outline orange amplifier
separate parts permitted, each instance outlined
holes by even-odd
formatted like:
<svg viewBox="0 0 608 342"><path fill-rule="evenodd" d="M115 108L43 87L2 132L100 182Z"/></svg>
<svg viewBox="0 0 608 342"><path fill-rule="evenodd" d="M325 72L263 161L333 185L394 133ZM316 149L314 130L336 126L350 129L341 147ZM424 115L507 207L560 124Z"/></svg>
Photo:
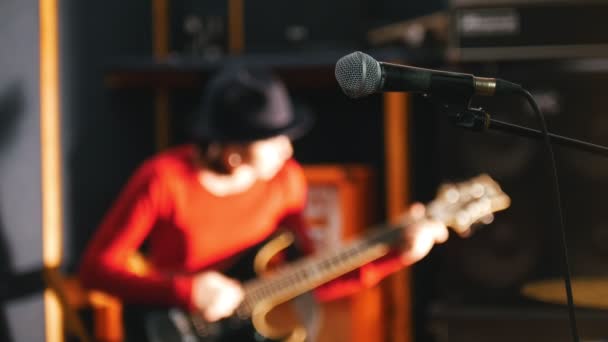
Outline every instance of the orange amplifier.
<svg viewBox="0 0 608 342"><path fill-rule="evenodd" d="M304 213L312 230L311 234L317 250L323 250L338 246L346 240L364 233L365 229L374 223L376 214L376 194L373 173L370 167L358 165L305 165L304 169L309 185L308 203ZM380 287L362 291L351 297L322 304L323 315L318 341L384 341L382 299Z"/></svg>

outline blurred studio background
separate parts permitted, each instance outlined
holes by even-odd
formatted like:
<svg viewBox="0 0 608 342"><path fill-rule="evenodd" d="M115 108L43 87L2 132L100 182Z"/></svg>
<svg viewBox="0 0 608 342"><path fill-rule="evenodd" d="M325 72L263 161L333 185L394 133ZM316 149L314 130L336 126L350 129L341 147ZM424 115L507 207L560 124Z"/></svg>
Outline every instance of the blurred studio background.
<svg viewBox="0 0 608 342"><path fill-rule="evenodd" d="M102 217L135 168L148 156L184 141L187 118L199 103L201 90L210 75L225 63L236 61L273 68L286 84L295 104L311 112L316 119L312 132L295 143L295 157L304 165L310 185L308 213L319 246L329 248L363 232L372 224L389 220L415 201L430 202L442 182L463 180L485 171L497 180L512 199L512 206L467 240L454 235L417 264L352 297L324 305L322 341L469 342L486 341L571 341L562 284L562 258L545 149L537 141L496 132L476 133L457 128L435 112L431 100L418 94L385 93L354 100L345 96L333 75L338 58L360 49L381 61L498 77L519 83L532 92L546 116L551 132L608 145L608 113L604 91L608 83L608 2L585 0L366 0L300 1L190 0L84 1L62 0L0 0L0 294L0 341L78 341L86 334L96 341L121 341L121 303L107 294L84 291L74 274L83 250ZM577 308L580 337L588 342L608 338L607 284L602 281L608 261L608 213L604 196L608 190L608 161L603 157L555 146L575 290L586 301ZM537 128L537 123L525 101L517 98L473 98L473 105L486 109L495 118ZM544 298L524 293L523 289L542 280L548 281ZM575 281L591 278L600 280L586 286Z"/></svg>

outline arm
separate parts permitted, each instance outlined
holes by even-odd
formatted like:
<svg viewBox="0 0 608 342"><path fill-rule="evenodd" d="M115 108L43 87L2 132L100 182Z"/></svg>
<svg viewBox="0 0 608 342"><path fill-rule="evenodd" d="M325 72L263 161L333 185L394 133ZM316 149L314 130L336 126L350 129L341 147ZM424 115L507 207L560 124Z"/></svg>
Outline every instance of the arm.
<svg viewBox="0 0 608 342"><path fill-rule="evenodd" d="M163 305L175 305L191 309L191 297L192 279L188 277L172 277L150 272L146 274L139 274L127 267L127 260L137 251L156 223L159 217L166 215L171 211L170 194L167 188L157 176L153 165L148 162L141 167L130 180L102 222L85 251L79 270L79 276L84 286L101 290L132 302Z"/></svg>

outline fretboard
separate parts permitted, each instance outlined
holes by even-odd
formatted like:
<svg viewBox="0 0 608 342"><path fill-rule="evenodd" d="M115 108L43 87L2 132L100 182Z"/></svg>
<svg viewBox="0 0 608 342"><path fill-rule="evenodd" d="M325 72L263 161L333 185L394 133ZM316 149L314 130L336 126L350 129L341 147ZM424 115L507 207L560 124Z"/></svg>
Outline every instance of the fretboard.
<svg viewBox="0 0 608 342"><path fill-rule="evenodd" d="M263 301L270 301L274 303L284 302L316 288L340 276L356 269L387 254L393 245L402 241L402 228L389 228L383 227L365 237L355 240L340 248L303 258L293 263L282 266L266 277L257 278L244 284L245 298L243 302L236 312L241 317L249 317L256 304Z"/></svg>

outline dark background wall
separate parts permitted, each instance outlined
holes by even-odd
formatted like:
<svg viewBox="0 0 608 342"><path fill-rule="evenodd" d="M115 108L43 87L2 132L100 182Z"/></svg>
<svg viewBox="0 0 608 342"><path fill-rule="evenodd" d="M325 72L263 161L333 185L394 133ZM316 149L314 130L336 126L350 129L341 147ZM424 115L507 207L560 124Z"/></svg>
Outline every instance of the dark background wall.
<svg viewBox="0 0 608 342"><path fill-rule="evenodd" d="M42 264L41 245L41 224L39 112L39 76L38 1L30 0L5 0L0 3L0 41L4 46L0 55L0 341L42 341L44 337L43 306L39 274Z"/></svg>
<svg viewBox="0 0 608 342"><path fill-rule="evenodd" d="M153 152L154 148L152 121L151 90L113 90L106 87L104 81L108 61L113 57L123 55L149 56L152 50L151 29L151 1L122 1L86 2L61 0L61 66L63 130L65 243L64 254L66 266L72 271L77 264L79 256L99 221L136 165Z"/></svg>

